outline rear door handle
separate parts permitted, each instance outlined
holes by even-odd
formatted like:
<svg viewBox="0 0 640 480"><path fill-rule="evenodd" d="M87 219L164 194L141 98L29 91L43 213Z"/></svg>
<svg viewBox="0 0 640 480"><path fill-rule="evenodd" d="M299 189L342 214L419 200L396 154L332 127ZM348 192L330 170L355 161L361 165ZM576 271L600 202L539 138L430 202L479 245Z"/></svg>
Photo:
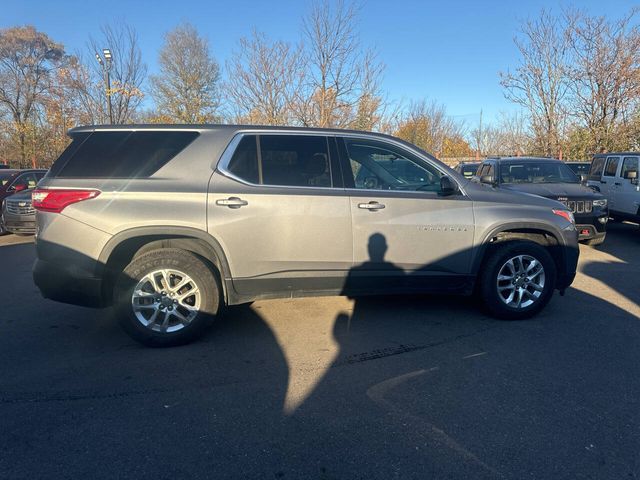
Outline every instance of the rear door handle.
<svg viewBox="0 0 640 480"><path fill-rule="evenodd" d="M386 206L375 201L372 201L368 203L360 203L358 204L358 208L365 209L372 211L384 209L385 207Z"/></svg>
<svg viewBox="0 0 640 480"><path fill-rule="evenodd" d="M607 182L602 180L599 182L602 184L607 184Z"/></svg>
<svg viewBox="0 0 640 480"><path fill-rule="evenodd" d="M226 206L235 209L248 205L248 202L237 197L230 197L226 199L219 199L215 201L216 205L221 206Z"/></svg>

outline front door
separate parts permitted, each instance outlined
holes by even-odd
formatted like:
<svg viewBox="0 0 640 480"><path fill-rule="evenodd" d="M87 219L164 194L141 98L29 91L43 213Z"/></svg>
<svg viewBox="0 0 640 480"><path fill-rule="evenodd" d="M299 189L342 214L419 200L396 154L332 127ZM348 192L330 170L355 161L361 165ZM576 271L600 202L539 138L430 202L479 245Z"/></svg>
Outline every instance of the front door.
<svg viewBox="0 0 640 480"><path fill-rule="evenodd" d="M381 290L441 290L449 285L453 288L465 280L470 271L474 230L472 201L461 194L441 196L440 178L445 174L433 164L401 146L391 142L346 136L341 145L342 158L344 159L345 185L348 189L353 227L354 268L346 289L377 287Z"/></svg>
<svg viewBox="0 0 640 480"><path fill-rule="evenodd" d="M331 142L336 142L332 137L306 135L261 133L245 135L235 138L230 147L233 151L225 154L210 184L208 199L208 231L219 241L227 256L236 292L249 295L290 292L319 291L340 291L352 261L352 239L349 200L344 191L335 184L335 169L332 165Z"/></svg>
<svg viewBox="0 0 640 480"><path fill-rule="evenodd" d="M637 176L639 171L639 158L636 156L624 157L619 177L615 180L615 210L622 213L630 215L637 215L640 207L640 189ZM636 172L636 176L635 180L628 177L630 172Z"/></svg>

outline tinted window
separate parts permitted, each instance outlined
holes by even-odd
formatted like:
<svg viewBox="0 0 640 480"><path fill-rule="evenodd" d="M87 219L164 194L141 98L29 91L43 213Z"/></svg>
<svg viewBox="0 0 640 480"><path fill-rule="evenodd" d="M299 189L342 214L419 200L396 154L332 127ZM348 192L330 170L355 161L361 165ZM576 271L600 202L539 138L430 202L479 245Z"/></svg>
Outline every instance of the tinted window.
<svg viewBox="0 0 640 480"><path fill-rule="evenodd" d="M466 165L462 165L460 169L460 172L466 177L471 177L475 175L476 175L478 169L478 165L474 164L468 164Z"/></svg>
<svg viewBox="0 0 640 480"><path fill-rule="evenodd" d="M299 186L331 187L331 175L329 163L327 138L319 136L285 135L261 135L259 138L262 167L262 183L268 185Z"/></svg>
<svg viewBox="0 0 640 480"><path fill-rule="evenodd" d="M619 161L619 157L608 157L604 172L604 176L615 176L617 169Z"/></svg>
<svg viewBox="0 0 640 480"><path fill-rule="evenodd" d="M181 151L198 136L198 132L156 131L120 131L88 133L84 138L78 135L57 161L51 171L50 176L67 177L108 178L135 178L148 177L154 173Z"/></svg>
<svg viewBox="0 0 640 480"><path fill-rule="evenodd" d="M579 183L579 179L572 170L563 163L559 161L549 162L528 162L511 161L501 163L500 170L501 183L515 184L530 183Z"/></svg>
<svg viewBox="0 0 640 480"><path fill-rule="evenodd" d="M4 186L7 185L12 178L14 174L13 173L7 174L9 173L0 173L0 186Z"/></svg>
<svg viewBox="0 0 640 480"><path fill-rule="evenodd" d="M602 172L604 166L605 158L601 157L597 157L592 160L590 171L589 169L589 179L594 180L600 180Z"/></svg>
<svg viewBox="0 0 640 480"><path fill-rule="evenodd" d="M633 171L638 172L638 157L625 157L623 161L621 173L621 178L627 178L629 172Z"/></svg>
<svg viewBox="0 0 640 480"><path fill-rule="evenodd" d="M257 138L253 135L243 137L236 149L227 167L228 171L239 178L254 184L260 183L259 178L257 150Z"/></svg>
<svg viewBox="0 0 640 480"><path fill-rule="evenodd" d="M440 191L440 179L442 175L438 170L407 152L387 143L369 140L345 138L354 186L359 189L382 190L431 191Z"/></svg>

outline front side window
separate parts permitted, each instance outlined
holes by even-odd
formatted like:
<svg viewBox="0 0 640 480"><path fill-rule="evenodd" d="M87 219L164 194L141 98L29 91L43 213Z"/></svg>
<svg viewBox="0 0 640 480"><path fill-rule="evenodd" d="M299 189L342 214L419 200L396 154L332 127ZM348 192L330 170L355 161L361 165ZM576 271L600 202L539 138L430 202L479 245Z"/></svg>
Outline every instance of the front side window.
<svg viewBox="0 0 640 480"><path fill-rule="evenodd" d="M376 190L425 191L440 192L440 179L442 174L434 167L393 145L378 141L353 138L344 138L348 154L353 186L358 189Z"/></svg>
<svg viewBox="0 0 640 480"><path fill-rule="evenodd" d="M317 187L326 188L332 186L327 137L306 135L245 135L238 145L227 167L228 172L246 182L259 185L282 186Z"/></svg>
<svg viewBox="0 0 640 480"><path fill-rule="evenodd" d="M608 157L604 172L604 176L608 176L611 177L615 176L618 166L619 161L619 157Z"/></svg>
<svg viewBox="0 0 640 480"><path fill-rule="evenodd" d="M589 180L600 180L603 168L605 162L605 158L601 157L597 157L593 159L589 172Z"/></svg>
<svg viewBox="0 0 640 480"><path fill-rule="evenodd" d="M35 188L37 184L38 180L34 173L28 173L20 175L13 183L12 187L19 185L25 185L29 189Z"/></svg>

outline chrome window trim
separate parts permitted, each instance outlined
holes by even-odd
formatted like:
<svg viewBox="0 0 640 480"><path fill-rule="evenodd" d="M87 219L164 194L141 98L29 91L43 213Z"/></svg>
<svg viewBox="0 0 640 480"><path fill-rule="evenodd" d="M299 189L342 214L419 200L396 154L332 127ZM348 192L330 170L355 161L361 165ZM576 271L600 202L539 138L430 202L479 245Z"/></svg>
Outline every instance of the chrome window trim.
<svg viewBox="0 0 640 480"><path fill-rule="evenodd" d="M413 191L406 192L402 191L392 190L350 189L345 188L329 187L292 186L284 185L258 184L252 183L240 178L228 171L227 167L237 147L244 136L249 135L289 135L312 136L321 136L329 138L348 137L376 141L393 145L402 150L407 150L427 163L441 173L448 176L456 184L461 195L465 197L468 197L461 184L446 171L423 154L417 150L408 147L400 142L385 138L383 139L376 136L349 132L341 133L336 132L310 131L268 130L252 129L242 130L237 132L229 143L222 155L215 170L227 177L244 185L252 187L299 189L304 189L326 191L336 191L345 192L348 190L359 192L391 192L410 193L424 195L431 197L434 192L437 196L437 192ZM436 198L448 198L439 196Z"/></svg>

